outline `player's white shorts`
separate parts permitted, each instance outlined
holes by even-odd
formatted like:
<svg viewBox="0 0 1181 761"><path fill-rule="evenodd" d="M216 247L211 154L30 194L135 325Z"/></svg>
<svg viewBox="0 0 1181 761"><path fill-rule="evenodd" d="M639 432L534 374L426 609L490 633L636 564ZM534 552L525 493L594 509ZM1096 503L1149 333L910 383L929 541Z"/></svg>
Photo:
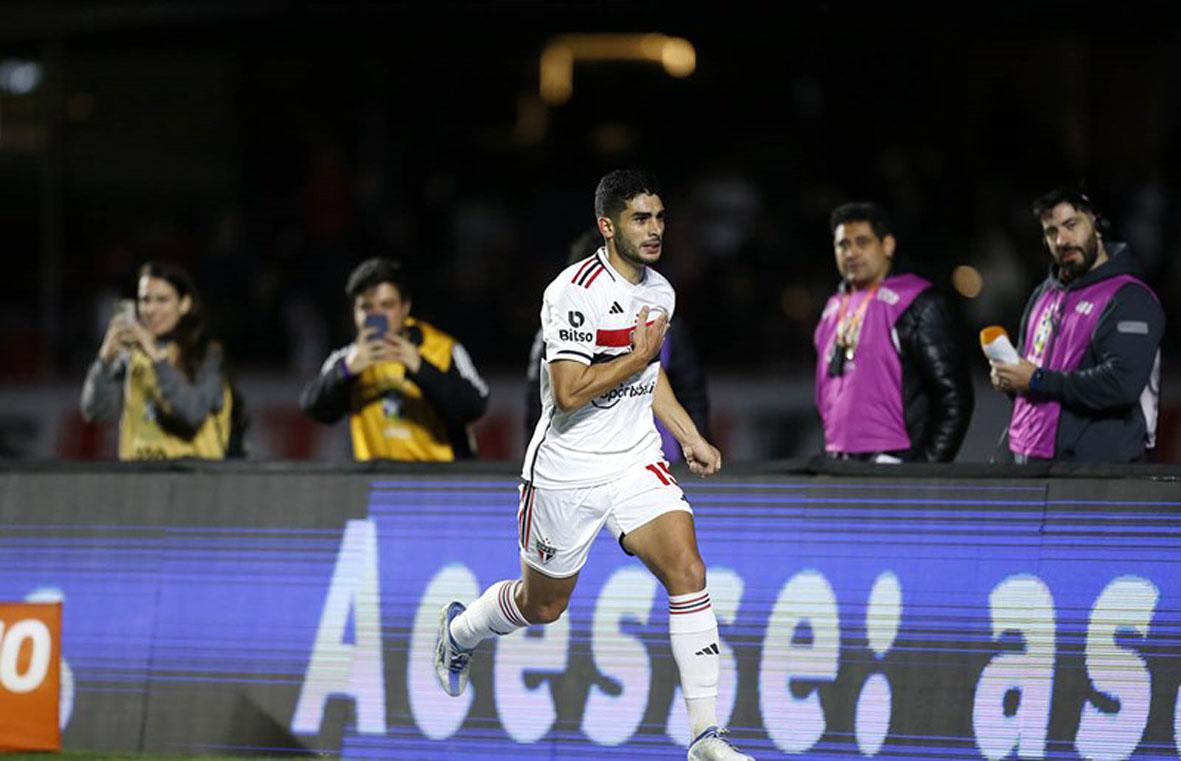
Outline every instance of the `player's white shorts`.
<svg viewBox="0 0 1181 761"><path fill-rule="evenodd" d="M538 489L526 481L519 487L518 536L521 557L528 565L546 576L562 578L576 574L586 562L592 544L603 527L607 526L617 539L665 513L678 510L693 513L691 508L663 460L633 467L613 481L586 488L562 489Z"/></svg>

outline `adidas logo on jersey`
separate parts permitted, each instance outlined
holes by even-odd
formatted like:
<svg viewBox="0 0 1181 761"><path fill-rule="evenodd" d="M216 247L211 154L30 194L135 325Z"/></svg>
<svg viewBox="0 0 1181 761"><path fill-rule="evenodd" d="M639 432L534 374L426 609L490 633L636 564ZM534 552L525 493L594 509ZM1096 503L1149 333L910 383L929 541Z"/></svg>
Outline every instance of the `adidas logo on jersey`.
<svg viewBox="0 0 1181 761"><path fill-rule="evenodd" d="M720 652L717 643L710 643L712 644L703 649L696 652L695 654L699 656L714 655L718 655Z"/></svg>
<svg viewBox="0 0 1181 761"><path fill-rule="evenodd" d="M609 313L614 314L622 314L624 311L620 305L616 302L612 302Z"/></svg>

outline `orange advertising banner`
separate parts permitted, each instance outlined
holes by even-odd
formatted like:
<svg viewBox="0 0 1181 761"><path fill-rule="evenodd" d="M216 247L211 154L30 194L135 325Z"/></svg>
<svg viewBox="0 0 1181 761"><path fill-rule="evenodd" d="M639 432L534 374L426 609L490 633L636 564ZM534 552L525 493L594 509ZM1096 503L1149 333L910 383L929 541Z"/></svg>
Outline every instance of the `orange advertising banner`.
<svg viewBox="0 0 1181 761"><path fill-rule="evenodd" d="M53 751L61 748L59 723L61 618L62 608L59 603L0 603L0 751L13 750Z"/></svg>

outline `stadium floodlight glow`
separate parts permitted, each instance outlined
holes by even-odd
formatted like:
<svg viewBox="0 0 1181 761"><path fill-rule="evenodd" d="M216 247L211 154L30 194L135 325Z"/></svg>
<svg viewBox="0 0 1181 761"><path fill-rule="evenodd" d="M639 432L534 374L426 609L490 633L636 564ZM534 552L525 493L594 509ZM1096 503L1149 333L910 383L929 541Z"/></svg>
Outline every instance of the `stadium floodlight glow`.
<svg viewBox="0 0 1181 761"><path fill-rule="evenodd" d="M11 59L0 62L0 91L15 95L25 95L35 90L40 84L43 78L43 72L40 64L32 61Z"/></svg>
<svg viewBox="0 0 1181 761"><path fill-rule="evenodd" d="M696 67L696 51L688 40L657 33L643 34L570 34L557 36L548 42L540 56L539 96L549 106L564 104L573 94L573 70L575 62L596 61L640 61L660 64L668 75L677 78L686 78L694 72Z"/></svg>

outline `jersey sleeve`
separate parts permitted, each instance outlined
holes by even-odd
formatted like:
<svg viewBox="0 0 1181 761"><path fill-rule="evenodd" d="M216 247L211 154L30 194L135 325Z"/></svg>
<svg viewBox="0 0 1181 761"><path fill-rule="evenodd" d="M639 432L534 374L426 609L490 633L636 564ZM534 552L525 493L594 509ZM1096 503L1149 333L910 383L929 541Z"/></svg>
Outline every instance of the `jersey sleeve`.
<svg viewBox="0 0 1181 761"><path fill-rule="evenodd" d="M548 362L560 360L572 360L587 365L592 363L595 352L596 329L599 319L594 301L586 289L574 284L564 284L548 293L543 303L542 320L545 344L545 357Z"/></svg>
<svg viewBox="0 0 1181 761"><path fill-rule="evenodd" d="M676 308L676 291L667 279L660 275L658 284L651 293L653 311L665 313L671 326ZM650 319L654 318L657 314L650 314Z"/></svg>

